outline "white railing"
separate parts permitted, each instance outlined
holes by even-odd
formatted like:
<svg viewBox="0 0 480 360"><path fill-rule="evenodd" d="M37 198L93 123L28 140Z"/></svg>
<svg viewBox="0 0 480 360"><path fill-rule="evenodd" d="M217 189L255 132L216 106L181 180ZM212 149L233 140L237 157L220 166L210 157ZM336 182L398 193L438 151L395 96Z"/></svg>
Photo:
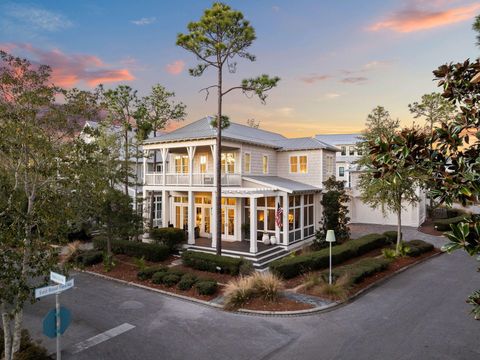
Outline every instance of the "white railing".
<svg viewBox="0 0 480 360"><path fill-rule="evenodd" d="M166 185L190 185L190 174L186 173L168 173L165 175L166 181ZM214 186L214 173L192 173L192 186ZM227 186L237 186L241 185L241 174L222 174L221 179L222 185ZM145 185L163 185L163 173L153 173L149 174L145 174Z"/></svg>

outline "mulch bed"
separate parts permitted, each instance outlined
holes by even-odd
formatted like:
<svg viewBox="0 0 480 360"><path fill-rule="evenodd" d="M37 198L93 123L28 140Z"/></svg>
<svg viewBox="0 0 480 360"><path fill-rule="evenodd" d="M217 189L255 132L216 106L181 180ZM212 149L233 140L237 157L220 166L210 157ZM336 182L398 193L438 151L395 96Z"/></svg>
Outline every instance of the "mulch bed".
<svg viewBox="0 0 480 360"><path fill-rule="evenodd" d="M341 266L349 264L357 261L364 258L375 257L380 255L381 253L381 249L375 249L371 251L360 256L353 258L341 263L337 266ZM294 288L304 283L304 277L302 274L291 279L285 280L285 288L289 289ZM310 273L316 274L318 275L326 270L327 269L323 269L319 270L311 271ZM333 268L337 267L335 266L337 265L333 264Z"/></svg>
<svg viewBox="0 0 480 360"><path fill-rule="evenodd" d="M101 263L85 268L86 270L125 281L143 285L149 287L181 295L195 298L206 301L209 301L218 296L219 289L215 295L207 296L198 294L194 288L187 291L180 290L175 287L170 287L160 284L154 284L149 280L142 281L137 278L138 267L133 262L132 258L124 255L116 255L114 258L116 264L111 271L108 272L104 270L103 264ZM186 272L193 273L202 278L210 278L216 280L215 276L208 276L212 273L200 272L204 274L200 275L199 276L198 271L183 267L175 266L175 268L180 268ZM176 258L172 258L170 261L166 260L160 263L156 263L146 262L150 265L157 265L162 264L166 265Z"/></svg>
<svg viewBox="0 0 480 360"><path fill-rule="evenodd" d="M432 219L427 219L417 230L423 233L435 236L441 236L444 234L441 232L436 230Z"/></svg>
<svg viewBox="0 0 480 360"><path fill-rule="evenodd" d="M397 271L409 265L420 262L424 259L432 256L437 253L441 253L441 251L435 248L434 250L417 257L403 257L395 259L392 263L390 263L387 269L383 271L368 277L361 282L352 286L348 292L348 296L351 296L355 294L359 291L384 278L391 275ZM305 293L309 295L315 296L329 300L337 300L324 296L320 296L315 292L315 288L307 290L301 290Z"/></svg>
<svg viewBox="0 0 480 360"><path fill-rule="evenodd" d="M193 274L200 278L216 280L219 284L226 284L231 280L237 278L235 277L227 274L215 273L204 271L194 269L181 265L177 265L173 267L172 268L181 270L185 272Z"/></svg>
<svg viewBox="0 0 480 360"><path fill-rule="evenodd" d="M259 298L255 298L251 299L240 308L244 309L262 311L293 311L310 309L314 307L314 305L295 301L287 298L281 295L276 301L272 302Z"/></svg>

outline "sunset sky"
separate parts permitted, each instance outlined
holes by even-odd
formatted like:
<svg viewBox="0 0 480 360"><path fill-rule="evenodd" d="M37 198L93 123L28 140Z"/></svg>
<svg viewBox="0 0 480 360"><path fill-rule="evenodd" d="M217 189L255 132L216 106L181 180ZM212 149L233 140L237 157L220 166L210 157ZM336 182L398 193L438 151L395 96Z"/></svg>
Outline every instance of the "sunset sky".
<svg viewBox="0 0 480 360"><path fill-rule="evenodd" d="M422 94L437 90L431 72L443 63L478 57L480 49L475 46L475 34L471 29L473 19L480 11L480 1L442 0L420 0L398 1L379 0L321 1L307 0L285 1L225 1L234 8L240 10L256 29L257 39L250 50L257 56L257 62L239 61L237 73L226 77L227 85L235 85L243 78L265 73L282 77L279 86L270 93L265 106L256 99L248 99L241 94L229 94L225 101L224 111L234 122L245 123L250 117L260 122L261 128L292 136L310 136L320 133L344 133L362 131L367 114L377 105L382 105L406 125L413 121L406 105L419 99ZM207 100L198 90L215 82L214 72L209 72L199 79L188 76L188 68L196 64L195 56L175 45L177 33L185 31L189 21L199 19L204 9L211 5L212 1L92 1L0 1L0 48L40 63L51 65L55 82L61 86L91 89L102 82L107 88L126 83L145 95L156 82L177 93L177 99L187 104L188 123L215 112L215 96Z"/></svg>

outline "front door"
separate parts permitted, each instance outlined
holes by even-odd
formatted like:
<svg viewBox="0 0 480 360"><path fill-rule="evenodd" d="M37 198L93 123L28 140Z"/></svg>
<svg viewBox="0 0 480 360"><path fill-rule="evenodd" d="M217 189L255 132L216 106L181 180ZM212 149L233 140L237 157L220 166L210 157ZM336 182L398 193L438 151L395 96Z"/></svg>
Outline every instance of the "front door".
<svg viewBox="0 0 480 360"><path fill-rule="evenodd" d="M221 213L222 225L222 238L225 240L235 240L235 209L236 199L232 198L222 198L222 209Z"/></svg>
<svg viewBox="0 0 480 360"><path fill-rule="evenodd" d="M211 214L211 207L203 206L196 206L195 211L195 215L196 227L198 227L200 234L201 237L211 237L211 233L210 229L211 223L210 224Z"/></svg>

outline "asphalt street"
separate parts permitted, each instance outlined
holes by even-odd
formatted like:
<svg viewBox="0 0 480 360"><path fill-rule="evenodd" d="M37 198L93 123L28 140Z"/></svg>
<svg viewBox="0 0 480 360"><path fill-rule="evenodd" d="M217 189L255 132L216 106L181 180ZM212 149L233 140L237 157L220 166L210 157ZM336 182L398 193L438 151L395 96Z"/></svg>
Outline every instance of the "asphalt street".
<svg viewBox="0 0 480 360"><path fill-rule="evenodd" d="M480 286L480 277L476 270L478 263L461 251L450 255L442 255L427 261L400 274L363 295L351 303L326 313L299 317L262 317L227 312L81 273L74 274L76 286L61 296L61 302L73 312L73 323L62 338L65 359L318 359L480 359L480 322L474 320L469 313L470 307L465 302L465 297ZM42 318L54 305L54 297L48 297L26 308L25 326L53 352L56 342L41 335Z"/></svg>

